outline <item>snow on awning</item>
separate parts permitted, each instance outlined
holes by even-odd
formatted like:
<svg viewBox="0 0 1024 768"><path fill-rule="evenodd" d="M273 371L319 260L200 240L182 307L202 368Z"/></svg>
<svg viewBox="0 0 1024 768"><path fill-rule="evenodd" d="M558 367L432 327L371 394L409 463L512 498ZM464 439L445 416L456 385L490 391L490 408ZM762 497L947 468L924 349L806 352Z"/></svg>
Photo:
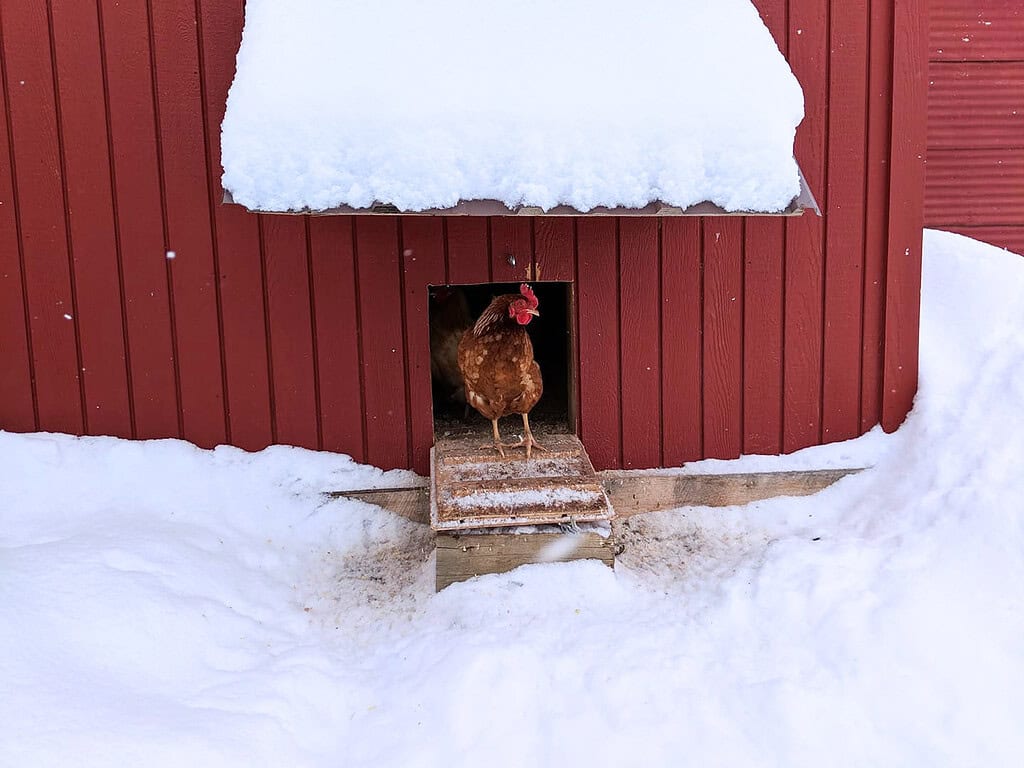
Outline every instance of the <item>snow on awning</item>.
<svg viewBox="0 0 1024 768"><path fill-rule="evenodd" d="M248 0L236 76L229 93L222 137L223 183L229 199L257 211L513 212L788 213L814 206L792 155L796 128L804 114L799 84L750 0L650 0L640 5L613 0Z"/></svg>

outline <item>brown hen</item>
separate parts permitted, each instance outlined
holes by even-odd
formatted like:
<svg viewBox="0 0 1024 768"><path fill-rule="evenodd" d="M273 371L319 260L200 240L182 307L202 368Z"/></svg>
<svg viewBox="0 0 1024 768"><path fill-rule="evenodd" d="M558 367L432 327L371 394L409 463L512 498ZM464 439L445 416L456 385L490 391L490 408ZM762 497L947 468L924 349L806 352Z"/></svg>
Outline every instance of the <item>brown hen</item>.
<svg viewBox="0 0 1024 768"><path fill-rule="evenodd" d="M539 316L537 298L528 284L521 284L519 295L513 294L496 297L483 312L472 327L463 335L458 347L458 362L465 386L466 400L477 411L492 422L494 446L504 459L504 448L525 446L527 460L531 457L532 449L544 450L531 433L528 414L542 395L543 387L540 369L534 359L533 346L525 327L534 317ZM501 443L497 420L514 412L523 416L524 436L518 443Z"/></svg>

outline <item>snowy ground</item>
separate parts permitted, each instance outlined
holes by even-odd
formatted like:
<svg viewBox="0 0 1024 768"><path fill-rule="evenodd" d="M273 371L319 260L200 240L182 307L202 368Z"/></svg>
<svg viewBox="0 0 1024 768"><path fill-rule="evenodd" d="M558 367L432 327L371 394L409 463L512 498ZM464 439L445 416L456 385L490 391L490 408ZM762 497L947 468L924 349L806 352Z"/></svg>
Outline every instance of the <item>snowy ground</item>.
<svg viewBox="0 0 1024 768"><path fill-rule="evenodd" d="M871 456L878 466L811 498L777 500L726 510L689 509L634 518L623 532L627 548L615 573L595 563L533 566L460 584L433 595L430 532L369 505L322 499L321 489L399 480L340 457L278 447L253 456L230 448L204 452L178 441L141 442L0 433L0 766L539 766L543 765L1016 766L1024 764L1024 373L1024 259L954 235L928 233L925 263L921 387L915 411L898 434L820 450L822 463Z"/></svg>

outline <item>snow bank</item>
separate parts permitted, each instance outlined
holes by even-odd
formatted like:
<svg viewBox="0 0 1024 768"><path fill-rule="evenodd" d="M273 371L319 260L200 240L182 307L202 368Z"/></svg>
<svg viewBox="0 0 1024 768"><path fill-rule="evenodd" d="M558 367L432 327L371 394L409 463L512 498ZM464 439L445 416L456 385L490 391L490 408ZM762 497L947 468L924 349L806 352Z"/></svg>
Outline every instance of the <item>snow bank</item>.
<svg viewBox="0 0 1024 768"><path fill-rule="evenodd" d="M627 547L615 572L592 562L538 565L462 583L434 595L429 530L365 504L324 499L320 489L402 481L340 457L290 449L202 451L183 443L0 434L0 724L0 766L224 766L701 765L783 766L956 765L1017 766L1024 751L1024 592L1024 334L1024 260L955 235L927 232L922 327L922 385L913 413L900 431L875 442L877 466L810 498L778 499L733 509L689 509L634 517L615 532Z"/></svg>
<svg viewBox="0 0 1024 768"><path fill-rule="evenodd" d="M798 173L792 156L795 130L803 115L803 93L750 0L650 0L641 8L613 0L520 1L444 0L428 3L405 0L249 0L235 79L229 93L222 137L223 183L237 202L257 210L326 209L341 205L363 208L380 201L410 211L452 206L461 200L497 199L509 206L640 207L657 200L682 207L709 200L729 210L779 211L799 193Z"/></svg>

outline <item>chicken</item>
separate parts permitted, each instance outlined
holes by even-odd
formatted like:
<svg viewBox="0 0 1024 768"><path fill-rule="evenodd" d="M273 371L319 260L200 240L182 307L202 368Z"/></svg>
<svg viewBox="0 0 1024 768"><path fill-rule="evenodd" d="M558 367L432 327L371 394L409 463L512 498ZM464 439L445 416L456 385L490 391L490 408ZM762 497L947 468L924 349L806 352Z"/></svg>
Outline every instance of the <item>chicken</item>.
<svg viewBox="0 0 1024 768"><path fill-rule="evenodd" d="M466 403L464 382L458 365L458 347L463 334L472 324L467 298L463 289L448 287L438 287L430 291L430 314L429 329L431 376L436 385L435 389L445 400L462 404Z"/></svg>
<svg viewBox="0 0 1024 768"><path fill-rule="evenodd" d="M525 283L520 286L520 295L512 294L495 297L472 327L463 335L458 348L458 364L463 378L467 403L492 422L494 447L504 459L506 448L525 447L527 459L531 458L532 449L545 450L534 438L529 425L528 414L542 395L543 387L540 369L534 359L532 343L525 327L535 317L539 316L537 299L532 289ZM501 443L497 420L514 412L523 416L524 436L519 442L510 444Z"/></svg>

